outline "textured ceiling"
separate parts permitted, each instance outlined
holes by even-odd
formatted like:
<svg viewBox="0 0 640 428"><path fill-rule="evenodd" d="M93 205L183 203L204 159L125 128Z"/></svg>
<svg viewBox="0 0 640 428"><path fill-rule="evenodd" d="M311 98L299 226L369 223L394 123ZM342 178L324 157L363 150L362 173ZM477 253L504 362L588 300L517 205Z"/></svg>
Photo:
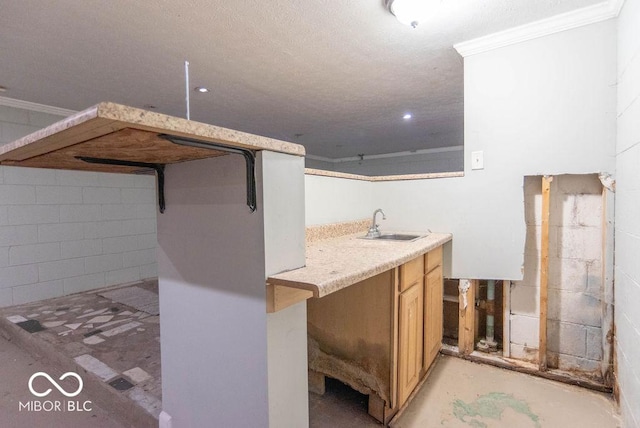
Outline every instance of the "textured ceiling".
<svg viewBox="0 0 640 428"><path fill-rule="evenodd" d="M191 93L191 119L304 144L309 154L334 158L460 145L463 137L463 59L453 50L453 44L600 2L595 0L434 0L432 17L415 29L402 25L384 8L383 0L232 0L227 2L200 0L167 1L87 0L0 0L0 85L8 87L3 96L70 109L79 110L105 100L140 107L154 105L159 112L185 117L183 61L191 61L191 87L206 86L212 90L207 94ZM415 115L409 122L401 118L406 111Z"/></svg>

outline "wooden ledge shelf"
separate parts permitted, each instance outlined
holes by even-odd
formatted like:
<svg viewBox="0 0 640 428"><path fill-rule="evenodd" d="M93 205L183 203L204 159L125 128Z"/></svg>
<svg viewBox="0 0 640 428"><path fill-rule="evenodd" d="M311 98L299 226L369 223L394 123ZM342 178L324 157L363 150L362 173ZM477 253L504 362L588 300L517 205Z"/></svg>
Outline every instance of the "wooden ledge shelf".
<svg viewBox="0 0 640 428"><path fill-rule="evenodd" d="M267 313L273 313L279 311L295 304L313 297L313 293L312 291L271 284L267 284Z"/></svg>

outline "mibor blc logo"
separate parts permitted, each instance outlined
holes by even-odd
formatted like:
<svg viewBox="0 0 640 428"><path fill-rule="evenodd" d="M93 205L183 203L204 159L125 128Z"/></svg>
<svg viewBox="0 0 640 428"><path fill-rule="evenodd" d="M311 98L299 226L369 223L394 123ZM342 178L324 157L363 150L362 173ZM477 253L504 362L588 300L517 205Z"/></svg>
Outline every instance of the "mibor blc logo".
<svg viewBox="0 0 640 428"><path fill-rule="evenodd" d="M62 401L56 400L31 400L26 402L19 402L19 411L40 412L40 411L51 412L86 412L92 410L92 401L76 401L66 400ZM66 372L57 380L62 381L67 378L71 377L77 380L78 386L76 390L70 392L66 390L55 380L48 374L44 372L36 372L29 378L28 385L29 390L35 397L42 398L48 396L52 391L52 387L40 392L34 388L34 381L39 377L44 378L63 395L68 398L74 398L80 394L84 386L82 378L76 372Z"/></svg>
<svg viewBox="0 0 640 428"><path fill-rule="evenodd" d="M34 396L39 397L44 397L48 395L52 390L50 388L45 391L41 393L34 390L33 386L33 382L36 378L40 376L45 378L63 394L67 397L71 398L77 396L82 390L83 386L83 382L81 377L77 373L71 372L64 373L59 379L61 381L70 376L75 378L78 382L78 388L75 392L70 393L65 390L53 379L45 372L37 372L30 377L28 384L29 389Z"/></svg>

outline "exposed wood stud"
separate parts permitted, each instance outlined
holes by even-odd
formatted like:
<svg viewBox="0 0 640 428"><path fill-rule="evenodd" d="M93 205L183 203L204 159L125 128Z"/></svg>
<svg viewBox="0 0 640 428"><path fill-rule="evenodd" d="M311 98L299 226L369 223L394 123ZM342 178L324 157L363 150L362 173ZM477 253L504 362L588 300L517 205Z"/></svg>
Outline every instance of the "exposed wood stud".
<svg viewBox="0 0 640 428"><path fill-rule="evenodd" d="M461 279L459 303L459 350L460 354L465 355L469 354L474 351L475 339L475 294L478 280L467 280ZM468 284L463 284L464 280Z"/></svg>
<svg viewBox="0 0 640 428"><path fill-rule="evenodd" d="M510 357L510 299L511 281L505 279L503 282L503 357Z"/></svg>
<svg viewBox="0 0 640 428"><path fill-rule="evenodd" d="M549 229L550 207L550 200L552 176L542 176L542 201L541 224L541 242L540 246L541 250L540 277L540 302L539 325L539 369L543 371L547 370L547 323L548 301L548 284L549 262Z"/></svg>

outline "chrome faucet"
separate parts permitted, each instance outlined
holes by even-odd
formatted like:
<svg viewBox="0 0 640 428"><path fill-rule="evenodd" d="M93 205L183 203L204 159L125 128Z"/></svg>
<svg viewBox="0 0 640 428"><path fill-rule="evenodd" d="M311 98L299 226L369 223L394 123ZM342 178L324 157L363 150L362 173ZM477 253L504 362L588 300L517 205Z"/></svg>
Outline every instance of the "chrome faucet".
<svg viewBox="0 0 640 428"><path fill-rule="evenodd" d="M378 209L374 211L371 225L366 236L368 238L375 238L380 236L381 234L376 223L376 217L378 213L381 213L383 217L382 216L383 220L386 220L386 217L382 209Z"/></svg>

